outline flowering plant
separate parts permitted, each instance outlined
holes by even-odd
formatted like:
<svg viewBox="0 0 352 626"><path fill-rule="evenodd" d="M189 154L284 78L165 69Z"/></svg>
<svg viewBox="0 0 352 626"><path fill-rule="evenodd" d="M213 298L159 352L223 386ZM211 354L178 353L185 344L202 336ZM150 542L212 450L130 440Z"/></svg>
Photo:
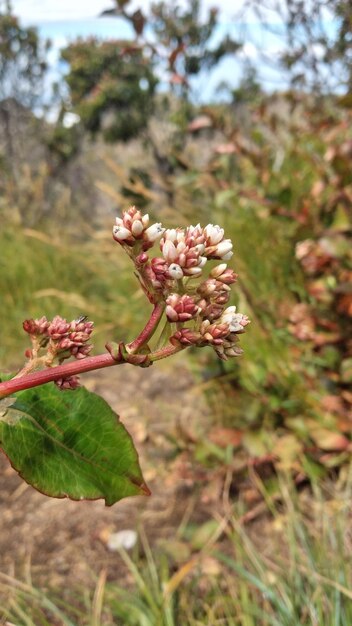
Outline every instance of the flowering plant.
<svg viewBox="0 0 352 626"><path fill-rule="evenodd" d="M159 223L149 225L149 217L132 206L117 219L113 230L113 238L131 258L142 289L153 308L150 318L139 335L130 344L108 342L106 354L91 356L92 345L90 341L94 324L83 316L70 322L57 315L50 321L45 318L24 320L23 327L32 345L24 352L27 360L23 368L13 377L2 376L0 383L0 444L15 468L25 480L48 495L78 499L104 498L108 506L128 495L149 493L142 476L133 442L115 414L103 399L80 386L79 373L125 363L145 367L160 359L168 357L190 346L199 347L211 346L222 360L242 354L238 338L249 322L247 316L237 312L235 306L228 306L231 288L237 277L226 263L232 256L232 242L224 237L224 229L210 224L203 228L199 225L167 230ZM157 346L153 348L153 336L163 319L164 328ZM159 242L161 255L150 258L149 251ZM45 384L53 381L57 387Z"/></svg>

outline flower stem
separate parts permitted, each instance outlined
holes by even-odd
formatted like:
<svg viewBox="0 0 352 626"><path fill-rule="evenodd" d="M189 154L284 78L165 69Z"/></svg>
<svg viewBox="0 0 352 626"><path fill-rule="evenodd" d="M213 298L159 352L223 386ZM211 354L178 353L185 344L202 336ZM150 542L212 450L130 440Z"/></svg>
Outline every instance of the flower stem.
<svg viewBox="0 0 352 626"><path fill-rule="evenodd" d="M19 378L14 378L10 380L0 383L0 399L13 393L26 389L38 386L70 376L107 367L126 362L121 357L120 361L115 359L109 354L101 354L101 355L90 357L54 367L47 368L43 370L24 375Z"/></svg>
<svg viewBox="0 0 352 626"><path fill-rule="evenodd" d="M144 328L134 341L126 345L126 351L132 354L135 353L148 342L155 332L163 314L165 306L163 303L158 303L154 305L154 308L149 320Z"/></svg>

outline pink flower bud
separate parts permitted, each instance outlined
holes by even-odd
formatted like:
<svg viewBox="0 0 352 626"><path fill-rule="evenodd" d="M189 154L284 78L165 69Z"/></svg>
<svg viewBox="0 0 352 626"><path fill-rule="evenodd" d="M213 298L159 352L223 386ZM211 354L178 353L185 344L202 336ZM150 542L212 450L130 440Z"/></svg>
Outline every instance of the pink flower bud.
<svg viewBox="0 0 352 626"><path fill-rule="evenodd" d="M49 326L49 322L48 322L46 317L43 316L39 319L28 319L23 322L23 327L24 331L31 335L45 335Z"/></svg>
<svg viewBox="0 0 352 626"><path fill-rule="evenodd" d="M210 273L210 277L217 279L218 281L227 285L233 284L237 280L237 276L232 269L228 268L227 267L226 263L223 263L212 269Z"/></svg>
<svg viewBox="0 0 352 626"><path fill-rule="evenodd" d="M222 344L224 339L229 333L229 329L227 324L222 322L221 320L212 324L211 325L209 320L205 320L201 325L200 332L204 340L208 343L213 345Z"/></svg>
<svg viewBox="0 0 352 626"><path fill-rule="evenodd" d="M54 340L60 339L68 333L71 327L70 323L65 319L60 316L55 316L48 326L48 335Z"/></svg>
<svg viewBox="0 0 352 626"><path fill-rule="evenodd" d="M147 263L149 258L145 251L141 253L135 259L135 264L137 268L140 267L141 267Z"/></svg>
<svg viewBox="0 0 352 626"><path fill-rule="evenodd" d="M183 328L178 331L170 338L170 342L174 345L180 344L189 346L194 345L194 346L198 345L199 340L201 340L201 335L197 332L187 328Z"/></svg>
<svg viewBox="0 0 352 626"><path fill-rule="evenodd" d="M171 294L166 301L166 313L167 317L170 322L185 322L190 320L197 316L200 311L200 309L194 302L193 298L187 295Z"/></svg>
<svg viewBox="0 0 352 626"><path fill-rule="evenodd" d="M70 351L71 355L75 357L76 359L80 360L87 357L91 351L93 347L91 344L87 344L79 346L75 345L70 349Z"/></svg>
<svg viewBox="0 0 352 626"><path fill-rule="evenodd" d="M58 379L55 383L58 388L62 390L73 390L79 387L80 385L78 376L73 375L64 378Z"/></svg>

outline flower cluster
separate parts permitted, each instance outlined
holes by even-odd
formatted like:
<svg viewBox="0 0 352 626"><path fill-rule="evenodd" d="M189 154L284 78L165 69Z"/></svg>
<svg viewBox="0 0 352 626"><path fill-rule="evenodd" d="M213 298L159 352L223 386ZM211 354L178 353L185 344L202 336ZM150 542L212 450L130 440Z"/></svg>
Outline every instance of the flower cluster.
<svg viewBox="0 0 352 626"><path fill-rule="evenodd" d="M47 367L51 367L56 362L61 363L66 359L72 356L77 359L85 359L90 353L93 346L89 343L90 337L93 331L93 322L89 321L84 316L69 322L60 316L55 316L52 321L48 321L46 317L44 316L39 319L31 319L23 321L23 328L30 336L33 347L25 352L30 361L36 361L39 359L44 362ZM78 385L78 377L71 377L57 381L56 384L61 388L76 388ZM46 351L44 356L39 355L42 350Z"/></svg>
<svg viewBox="0 0 352 626"><path fill-rule="evenodd" d="M148 214L142 215L140 211L136 209L137 208L133 206L124 212L122 218L116 217L116 223L113 229L113 236L116 241L122 245L130 247L134 247L138 245L139 250L145 251L152 247L155 241L162 235L165 230L159 222L150 226L149 225L149 218Z"/></svg>
<svg viewBox="0 0 352 626"><path fill-rule="evenodd" d="M123 213L123 218L116 218L116 224L113 229L113 238L123 246L133 261L142 287L152 304L164 304L166 317L169 323L176 325L176 329L170 326L170 342L174 345L212 346L222 360L239 354L243 351L237 346L238 340L237 335L243 332L249 321L247 317L237 312L235 307L227 306L230 299L231 285L236 282L237 276L226 263L233 255L231 240L225 238L224 230L218 225L209 224L203 228L200 224L183 228L166 229L159 223L149 225L149 215L143 215L134 206ZM147 252L159 238L161 256L149 258ZM218 260L222 262L214 267L212 262Z"/></svg>

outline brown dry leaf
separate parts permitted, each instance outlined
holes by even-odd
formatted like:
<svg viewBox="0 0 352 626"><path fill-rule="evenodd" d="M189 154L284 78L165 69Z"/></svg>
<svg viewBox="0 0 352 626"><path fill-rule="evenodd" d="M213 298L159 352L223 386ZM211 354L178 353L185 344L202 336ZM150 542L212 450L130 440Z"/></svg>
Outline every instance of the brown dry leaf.
<svg viewBox="0 0 352 626"><path fill-rule="evenodd" d="M319 333L315 333L313 337L312 338L314 341L315 345L320 347L325 345L330 344L338 343L342 338L340 334L336 333L325 333L321 332Z"/></svg>
<svg viewBox="0 0 352 626"><path fill-rule="evenodd" d="M336 450L340 451L349 449L350 443L349 439L342 434L328 430L324 428L316 428L310 433L313 440L317 446L323 450L331 451L332 450Z"/></svg>
<svg viewBox="0 0 352 626"><path fill-rule="evenodd" d="M288 326L292 334L298 339L302 341L312 340L314 336L315 326L315 322L309 305L304 303L300 303L293 306L291 312L289 319L290 323Z"/></svg>
<svg viewBox="0 0 352 626"><path fill-rule="evenodd" d="M208 434L208 439L213 443L225 449L228 445L232 446L237 447L241 444L243 436L243 432L239 430L229 428L219 427L214 427Z"/></svg>
<svg viewBox="0 0 352 626"><path fill-rule="evenodd" d="M294 434L288 434L279 438L276 443L273 449L273 453L279 460L282 467L289 468L296 462L298 457L302 451L303 447L301 442L297 438Z"/></svg>
<svg viewBox="0 0 352 626"><path fill-rule="evenodd" d="M343 296L338 300L337 309L338 312L346 315L352 317L352 294L346 294Z"/></svg>
<svg viewBox="0 0 352 626"><path fill-rule="evenodd" d="M192 120L193 121L188 124L187 130L190 132L195 132L200 130L206 128L212 127L213 123L210 117L206 115L201 115Z"/></svg>
<svg viewBox="0 0 352 626"><path fill-rule="evenodd" d="M217 577L221 575L222 569L218 561L213 557L205 555L200 560L200 567L201 573L207 576Z"/></svg>
<svg viewBox="0 0 352 626"><path fill-rule="evenodd" d="M313 185L311 191L311 195L315 198L319 198L320 194L321 195L325 188L325 184L324 181L320 180L317 180Z"/></svg>
<svg viewBox="0 0 352 626"><path fill-rule="evenodd" d="M321 404L322 407L325 411L333 413L344 416L345 414L345 410L342 398L336 395L327 395L321 398Z"/></svg>
<svg viewBox="0 0 352 626"><path fill-rule="evenodd" d="M234 154L237 150L235 144L231 142L227 143L226 143L218 145L215 149L216 153L221 155Z"/></svg>

